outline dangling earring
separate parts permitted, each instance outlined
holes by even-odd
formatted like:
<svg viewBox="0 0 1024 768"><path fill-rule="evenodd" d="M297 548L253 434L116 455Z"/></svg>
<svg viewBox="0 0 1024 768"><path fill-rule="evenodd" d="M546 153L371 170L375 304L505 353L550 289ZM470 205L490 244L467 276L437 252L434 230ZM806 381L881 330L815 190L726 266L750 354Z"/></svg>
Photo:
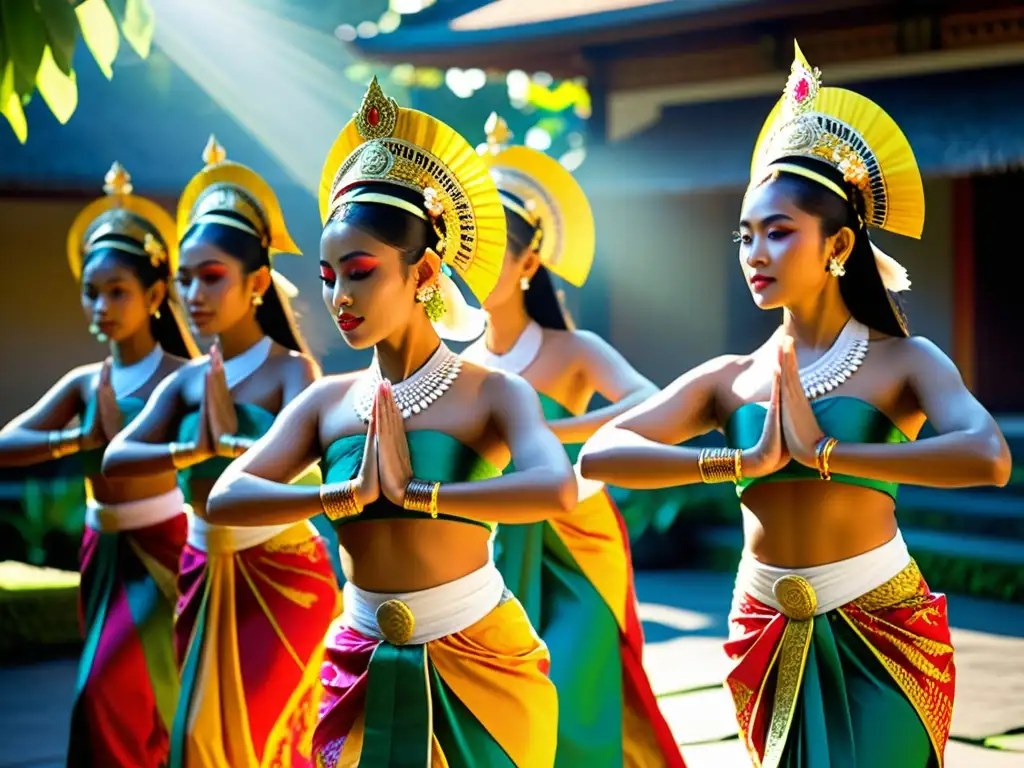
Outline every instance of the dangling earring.
<svg viewBox="0 0 1024 768"><path fill-rule="evenodd" d="M159 307L156 307L151 314L154 319L159 320L161 317L161 313Z"/></svg>
<svg viewBox="0 0 1024 768"><path fill-rule="evenodd" d="M522 276L519 281L520 289L524 292L528 291L530 287L530 281L528 277Z"/></svg>
<svg viewBox="0 0 1024 768"><path fill-rule="evenodd" d="M432 284L423 286L418 289L416 293L416 301L424 305L424 308L428 318L432 322L436 322L442 318L447 309L437 281Z"/></svg>
<svg viewBox="0 0 1024 768"><path fill-rule="evenodd" d="M106 334L102 333L97 323L94 320L90 325L88 330L90 334L95 336L97 340L101 343L106 343L109 338Z"/></svg>
<svg viewBox="0 0 1024 768"><path fill-rule="evenodd" d="M251 301L253 306L256 307L262 306L264 300L262 294L254 293Z"/></svg>
<svg viewBox="0 0 1024 768"><path fill-rule="evenodd" d="M840 278L845 275L845 268L842 262L836 257L834 256L830 258L828 269L832 277Z"/></svg>

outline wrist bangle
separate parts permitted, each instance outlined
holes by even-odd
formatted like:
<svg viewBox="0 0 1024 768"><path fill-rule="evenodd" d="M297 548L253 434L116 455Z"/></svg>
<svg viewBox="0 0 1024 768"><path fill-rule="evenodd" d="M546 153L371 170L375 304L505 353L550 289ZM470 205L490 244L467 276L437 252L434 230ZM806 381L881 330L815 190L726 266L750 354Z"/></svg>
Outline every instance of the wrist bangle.
<svg viewBox="0 0 1024 768"><path fill-rule="evenodd" d="M77 452L80 448L81 434L80 430L70 430L66 432L63 430L53 430L48 433L48 446L51 456L56 459Z"/></svg>
<svg viewBox="0 0 1024 768"><path fill-rule="evenodd" d="M354 485L351 481L328 485L321 485L319 494L322 508L325 515L331 521L358 515L363 511L356 497Z"/></svg>
<svg viewBox="0 0 1024 768"><path fill-rule="evenodd" d="M421 480L411 479L406 487L403 507L407 510L425 513L436 519L438 515L438 508L437 501L440 486L440 482L426 482Z"/></svg>
<svg viewBox="0 0 1024 768"><path fill-rule="evenodd" d="M218 453L229 458L236 458L244 453L246 449L243 439L235 436L224 434L218 439Z"/></svg>
<svg viewBox="0 0 1024 768"><path fill-rule="evenodd" d="M181 443L170 443L170 455L174 468L179 470L190 466L196 450L196 446L195 442Z"/></svg>
<svg viewBox="0 0 1024 768"><path fill-rule="evenodd" d="M831 454L838 441L836 438L827 436L820 439L816 447L816 461L817 467L821 480L827 481L831 479L829 463Z"/></svg>
<svg viewBox="0 0 1024 768"><path fill-rule="evenodd" d="M727 482L738 482L742 479L741 452L731 449L716 448L714 449L701 449L698 460L698 465L702 482L709 484Z"/></svg>

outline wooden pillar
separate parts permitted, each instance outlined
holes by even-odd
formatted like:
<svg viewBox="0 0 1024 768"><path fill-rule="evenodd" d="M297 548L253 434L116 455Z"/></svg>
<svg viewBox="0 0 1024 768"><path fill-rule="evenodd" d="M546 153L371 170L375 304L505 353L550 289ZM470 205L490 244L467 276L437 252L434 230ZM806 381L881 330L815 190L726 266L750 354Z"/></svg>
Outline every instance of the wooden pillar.
<svg viewBox="0 0 1024 768"><path fill-rule="evenodd" d="M953 304L952 308L953 328L953 357L968 388L973 392L976 384L975 321L976 283L973 183L971 177L953 179L953 212L952 233L954 248Z"/></svg>

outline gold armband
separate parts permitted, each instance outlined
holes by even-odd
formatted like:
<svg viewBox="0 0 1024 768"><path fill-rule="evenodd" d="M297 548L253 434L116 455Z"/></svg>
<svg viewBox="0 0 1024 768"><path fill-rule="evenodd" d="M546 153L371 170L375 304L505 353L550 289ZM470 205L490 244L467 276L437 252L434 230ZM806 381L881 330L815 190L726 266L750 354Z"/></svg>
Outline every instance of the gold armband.
<svg viewBox="0 0 1024 768"><path fill-rule="evenodd" d="M716 449L701 449L698 460L698 465L702 482L710 484L714 483L731 482L738 483L742 481L742 451L733 449L714 448Z"/></svg>
<svg viewBox="0 0 1024 768"><path fill-rule="evenodd" d="M218 455L229 458L236 458L246 452L250 446L249 440L245 438L225 434L220 437L218 441Z"/></svg>
<svg viewBox="0 0 1024 768"><path fill-rule="evenodd" d="M831 453L838 442L837 438L825 436L819 441L816 447L816 462L819 473L821 479L827 481L831 479L829 464Z"/></svg>
<svg viewBox="0 0 1024 768"><path fill-rule="evenodd" d="M80 450L81 446L82 434L80 429L73 429L71 430L53 430L48 433L48 446L51 456L56 459L72 454Z"/></svg>
<svg viewBox="0 0 1024 768"><path fill-rule="evenodd" d="M170 454L174 468L180 470L192 465L196 449L196 445L194 442L180 443L176 442L170 444Z"/></svg>
<svg viewBox="0 0 1024 768"><path fill-rule="evenodd" d="M322 508L326 517L332 521L357 515L362 511L355 494L354 484L350 481L341 483L326 485L321 485L319 494Z"/></svg>
<svg viewBox="0 0 1024 768"><path fill-rule="evenodd" d="M426 513L436 519L438 515L438 495L440 486L439 482L427 482L412 478L406 487L403 506L406 510Z"/></svg>

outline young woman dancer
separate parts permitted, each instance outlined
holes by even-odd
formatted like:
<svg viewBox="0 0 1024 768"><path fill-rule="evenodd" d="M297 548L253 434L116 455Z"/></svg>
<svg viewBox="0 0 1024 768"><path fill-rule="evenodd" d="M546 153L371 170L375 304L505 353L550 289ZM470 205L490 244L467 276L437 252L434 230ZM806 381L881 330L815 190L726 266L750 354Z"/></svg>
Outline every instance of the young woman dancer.
<svg viewBox="0 0 1024 768"><path fill-rule="evenodd" d="M604 485L587 483L574 515L525 525L500 525L496 533L494 546L496 565L552 653L551 678L558 690L560 706L557 765L682 766L679 749L659 709L642 664L643 634L638 616L627 530ZM556 293L552 273L579 287L585 282L594 254L594 224L588 201L571 174L552 158L528 147L503 147L510 135L504 121L492 114L487 127L487 161L497 185L506 216L508 241L499 282L484 303L486 334L462 354L464 360L523 376L538 392L548 424L574 462L583 442L605 423L654 394L657 388L628 364L618 352L593 333L573 329ZM605 397L612 405L586 412L594 393Z"/></svg>
<svg viewBox="0 0 1024 768"><path fill-rule="evenodd" d="M111 444L103 468L109 475L126 475L175 468L195 510L181 567L177 635L183 687L172 734L170 766L310 766L309 742L319 700L319 676L323 635L339 608L339 593L326 547L310 523L237 528L207 524L202 518L211 487L224 468L270 428L279 412L320 375L291 318L288 299L271 267L271 252L298 252L286 229L278 201L265 181L249 168L226 160L223 149L211 139L204 157L208 165L189 182L179 202L178 227L182 245L177 279L194 327L201 335L217 337L211 354L184 368L164 383L135 423Z"/></svg>
<svg viewBox="0 0 1024 768"><path fill-rule="evenodd" d="M178 251L173 219L158 205L134 194L128 171L115 162L105 177L105 196L91 203L76 218L68 234L68 257L72 273L81 285L81 302L91 331L102 343L109 343L110 355L106 361L71 369L42 399L0 431L0 465L24 466L75 453L80 458L88 499L81 560L80 610L85 635L72 718L67 765L155 768L165 765L169 747L169 732L178 698L179 685L173 645L174 582L186 533L185 505L172 467L156 468L129 479L106 478L99 471L104 446L139 413L160 382L198 353L182 321L169 277L176 271ZM68 426L77 417L81 426Z"/></svg>
<svg viewBox="0 0 1024 768"><path fill-rule="evenodd" d="M505 214L484 163L462 137L429 115L398 107L373 81L355 118L341 132L326 161L321 182L321 269L325 301L351 347L376 350L369 370L322 379L292 404L271 431L221 478L210 500L207 517L221 523L282 524L324 512L337 522L346 572L345 613L329 634L323 675L326 697L313 743L318 766L511 766L551 768L558 732L556 691L546 676L549 658L518 601L508 592L488 550L495 522L526 522L567 514L575 508L577 490L571 467L558 441L547 428L534 391L520 379L464 363L441 342L432 320L444 325L446 335L464 334L468 307L448 272L454 269L478 298L485 298L497 280L505 245ZM326 484L318 491L283 484L310 462L322 459ZM501 475L511 456L519 472Z"/></svg>
<svg viewBox="0 0 1024 768"><path fill-rule="evenodd" d="M761 131L737 234L741 267L759 308L783 308L783 327L752 354L717 358L685 374L661 394L604 428L581 452L582 474L627 487L656 487L699 482L735 482L742 501L746 545L738 573L727 650L736 663L726 681L735 701L741 735L756 765L812 768L841 766L919 768L942 763L953 703L954 668L945 597L929 590L900 535L894 510L899 483L949 487L1006 484L1010 470L1010 451L993 419L968 391L953 363L929 340L910 336L896 293L909 287L906 270L871 244L867 226L920 237L924 218L923 188L912 150L899 128L877 105L852 91L820 87L820 75L798 51L784 95ZM724 432L729 449L696 451L676 444L716 428ZM926 419L938 435L915 440Z"/></svg>

